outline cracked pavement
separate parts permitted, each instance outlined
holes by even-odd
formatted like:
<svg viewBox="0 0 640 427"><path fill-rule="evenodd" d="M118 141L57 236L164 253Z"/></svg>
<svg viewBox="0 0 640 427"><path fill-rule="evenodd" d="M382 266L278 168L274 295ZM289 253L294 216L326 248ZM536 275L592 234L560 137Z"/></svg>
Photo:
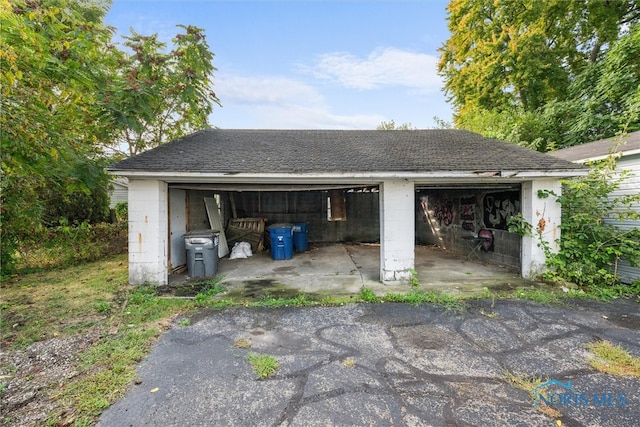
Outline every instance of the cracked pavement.
<svg viewBox="0 0 640 427"><path fill-rule="evenodd" d="M556 426L559 419L563 426L640 426L640 379L616 377L599 373L589 367L587 343L605 339L640 357L640 304L627 299L608 303L576 301L558 307L519 300L469 300L465 313L450 313L434 305L380 304L352 304L335 307L236 308L203 313L191 319L191 326L175 326L163 335L139 369L140 383L133 386L126 397L102 413L98 426L491 426L517 425L530 426ZM553 404L557 417L551 417L536 409L531 395L507 382L505 371L518 376L571 381L574 394L586 395L587 405L577 399ZM250 352L276 356L280 366L274 376L260 381L245 358ZM567 390L551 384L546 394L566 395ZM239 338L251 342L251 348L236 348Z"/></svg>

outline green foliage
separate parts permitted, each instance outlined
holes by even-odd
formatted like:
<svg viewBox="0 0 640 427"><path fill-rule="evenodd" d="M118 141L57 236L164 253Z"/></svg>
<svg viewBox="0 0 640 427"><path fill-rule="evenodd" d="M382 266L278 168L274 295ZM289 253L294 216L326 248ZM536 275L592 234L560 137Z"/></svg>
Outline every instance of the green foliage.
<svg viewBox="0 0 640 427"><path fill-rule="evenodd" d="M465 312L465 304L463 300L457 296L442 292L433 292L435 291L426 292L414 289L410 292L405 294L398 294L390 293L381 298L379 302L395 302L419 305L418 304L428 303L440 306L449 311L460 313Z"/></svg>
<svg viewBox="0 0 640 427"><path fill-rule="evenodd" d="M561 0L539 1L535 0L482 2L473 0L452 0L448 6L448 24L451 36L440 49L439 73L445 79L445 90L455 107L454 124L459 127L542 151L546 151L615 135L631 120L628 130L640 129L640 110L639 31L640 5L634 0L573 2Z"/></svg>
<svg viewBox="0 0 640 427"><path fill-rule="evenodd" d="M316 302L309 299L303 294L296 295L298 296L288 298L278 297L276 298L268 295L250 304L251 306L256 307L288 307L290 306L295 307L312 306L317 304Z"/></svg>
<svg viewBox="0 0 640 427"><path fill-rule="evenodd" d="M383 121L377 126L376 130L414 130L417 129L411 125L413 124L409 123L396 124L394 120L393 119L388 122Z"/></svg>
<svg viewBox="0 0 640 427"><path fill-rule="evenodd" d="M247 356L247 359L253 368L259 379L265 379L270 377L276 372L279 367L279 363L275 357L270 355L264 354L249 353Z"/></svg>
<svg viewBox="0 0 640 427"><path fill-rule="evenodd" d="M636 228L626 231L616 228L610 220L638 219L639 215L631 207L633 203L640 202L640 195L618 196L612 197L612 193L618 188L628 173L615 174L616 158L610 155L606 160L594 165L587 176L564 182L563 194L556 198L563 208L561 229L562 235L559 253L549 255L548 262L552 272L580 285L611 286L620 283L614 268L622 257L636 266L640 261L640 230Z"/></svg>
<svg viewBox="0 0 640 427"><path fill-rule="evenodd" d="M509 222L509 230L524 235L536 235L539 239L539 244L545 252L548 270L546 277L551 280L572 282L590 289L604 299L620 293L636 292L639 286L620 287L620 282L616 272L616 266L620 259L625 259L632 265L640 265L640 229L621 230L614 225L615 220L637 220L640 215L631 207L640 201L640 194L613 196L614 192L628 175L628 171L616 172L616 157L611 155L606 159L593 165L587 176L563 181L563 191L561 196L547 191L547 195L555 197L562 207L561 236L558 253L553 252L546 241L536 234L541 232L530 225L520 216L513 216Z"/></svg>
<svg viewBox="0 0 640 427"><path fill-rule="evenodd" d="M410 284L411 287L416 288L420 285L419 279L418 279L416 270L412 268L410 271L411 275Z"/></svg>
<svg viewBox="0 0 640 427"><path fill-rule="evenodd" d="M375 295L375 293L369 288L363 287L360 292L360 297L362 301L370 303L376 303L381 301L381 299Z"/></svg>
<svg viewBox="0 0 640 427"><path fill-rule="evenodd" d="M74 265L83 262L94 261L108 255L126 253L127 247L127 227L126 223L109 224L103 223L92 225L85 222L79 225L70 225L64 220L60 225L53 227L36 226L32 234L22 236L15 252L16 256L14 262L20 271L37 270Z"/></svg>
<svg viewBox="0 0 640 427"><path fill-rule="evenodd" d="M83 159L93 157L97 137L103 134L100 109L94 96L100 84L110 31L101 23L106 11L105 4L91 1L59 0L36 1L16 0L10 2L2 0L0 4L0 26L2 33L0 40L0 133L2 169L1 183L0 220L2 228L2 273L7 274L14 270L13 256L23 234L33 232L44 210L41 196L50 177L56 176L62 177Z"/></svg>
<svg viewBox="0 0 640 427"><path fill-rule="evenodd" d="M117 52L117 66L100 96L113 126L113 133L107 147L119 153L121 144L127 147L127 152L122 154L132 156L148 149L198 130L209 127L208 118L213 110L213 104L220 104L212 89L215 68L212 64L213 57L202 29L192 26L178 26L184 31L173 38L171 49L167 49L166 44L158 40L158 34L144 36L131 30L131 35L124 38L125 50Z"/></svg>
<svg viewBox="0 0 640 427"><path fill-rule="evenodd" d="M226 288L218 284L223 278L223 276L217 276L214 278L209 280L201 287L201 291L197 293L194 299L197 305L202 306L208 305L214 299L212 298L221 293L226 292Z"/></svg>
<svg viewBox="0 0 640 427"><path fill-rule="evenodd" d="M108 213L108 180L103 170L106 147L116 149L123 143L131 145L128 154L135 154L145 149L209 126L208 117L218 100L212 90L213 59L202 30L191 26L182 26L183 32L174 38L171 51L167 53L156 35L144 36L134 33L125 42L126 51L111 43L113 29L102 22L110 4L109 0L0 0L0 111L1 166L0 171L0 222L2 238L0 250L2 277L15 273L16 251L25 244L22 239L39 232L40 225L57 225L61 219L69 224L94 223L106 220Z"/></svg>
<svg viewBox="0 0 640 427"><path fill-rule="evenodd" d="M115 205L114 211L115 210L116 221L119 222L126 222L128 219L128 203L126 202L120 202Z"/></svg>

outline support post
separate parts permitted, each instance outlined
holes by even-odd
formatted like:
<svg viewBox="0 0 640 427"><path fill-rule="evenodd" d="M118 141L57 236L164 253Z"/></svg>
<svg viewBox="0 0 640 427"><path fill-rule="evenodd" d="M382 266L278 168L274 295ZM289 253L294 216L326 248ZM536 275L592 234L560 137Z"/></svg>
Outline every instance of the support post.
<svg viewBox="0 0 640 427"><path fill-rule="evenodd" d="M380 256L380 280L386 284L410 283L415 262L415 196L414 183L406 180L394 181L384 181L380 186Z"/></svg>
<svg viewBox="0 0 640 427"><path fill-rule="evenodd" d="M129 267L129 283L133 285L145 284L162 285L167 284L168 274L168 188L166 182L155 180L140 180L130 179L128 193L128 211L129 225L128 229Z"/></svg>
<svg viewBox="0 0 640 427"><path fill-rule="evenodd" d="M537 194L541 190L551 190L559 196L562 190L560 181L556 179L540 179L523 183L522 188L522 216L532 227L533 236L523 236L521 246L521 274L523 278L534 280L547 271L545 254L541 244L541 238L552 252L557 252L559 248L557 243L560 239L561 207L553 196L542 198Z"/></svg>

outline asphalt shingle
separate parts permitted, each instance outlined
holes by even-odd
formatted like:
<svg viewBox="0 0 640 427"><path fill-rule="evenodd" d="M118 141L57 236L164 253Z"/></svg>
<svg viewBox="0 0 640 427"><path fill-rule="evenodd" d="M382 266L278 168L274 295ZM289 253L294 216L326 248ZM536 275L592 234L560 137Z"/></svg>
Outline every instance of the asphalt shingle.
<svg viewBox="0 0 640 427"><path fill-rule="evenodd" d="M210 129L197 132L109 166L110 171L197 172L232 173L405 172L469 171L480 172L507 170L530 171L565 170L581 170L580 166L552 156L462 130L413 130L409 131L351 130L240 130Z"/></svg>

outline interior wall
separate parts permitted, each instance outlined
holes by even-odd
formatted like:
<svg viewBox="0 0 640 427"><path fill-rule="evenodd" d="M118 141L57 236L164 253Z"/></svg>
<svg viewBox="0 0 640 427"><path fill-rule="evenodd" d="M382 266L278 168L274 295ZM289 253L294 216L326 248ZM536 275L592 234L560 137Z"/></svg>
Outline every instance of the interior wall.
<svg viewBox="0 0 640 427"><path fill-rule="evenodd" d="M520 235L507 231L507 218L520 212L520 190L481 191L477 190L435 190L420 190L416 195L416 239L419 244L439 246L460 255L468 255L471 250L469 238L475 236L483 229L490 230L494 238L493 247L486 251L479 251L482 260L516 268L520 268Z"/></svg>
<svg viewBox="0 0 640 427"><path fill-rule="evenodd" d="M244 191L242 192L221 192L221 208L226 224L233 215L232 206L235 206L236 218L265 218L267 225L279 223L308 222L309 242L379 242L378 192L345 192L346 212L346 221L330 221L327 216L329 191ZM204 197L213 197L214 192L190 190L188 200L189 219L188 224L190 230L208 229L209 225L203 200Z"/></svg>

